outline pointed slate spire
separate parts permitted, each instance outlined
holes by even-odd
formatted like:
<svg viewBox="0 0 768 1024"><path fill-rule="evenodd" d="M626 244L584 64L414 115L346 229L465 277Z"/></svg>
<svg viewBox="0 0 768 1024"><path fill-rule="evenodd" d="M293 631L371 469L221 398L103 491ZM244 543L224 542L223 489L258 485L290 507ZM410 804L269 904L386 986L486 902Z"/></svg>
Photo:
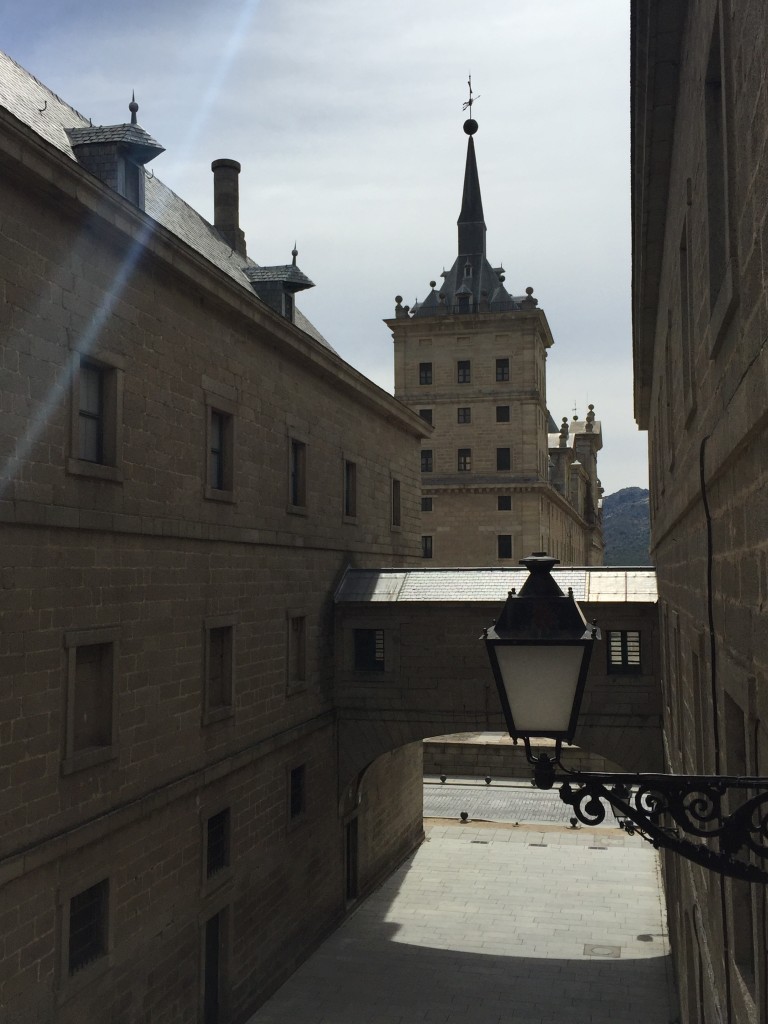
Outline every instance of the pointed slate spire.
<svg viewBox="0 0 768 1024"><path fill-rule="evenodd" d="M461 212L458 221L458 255L486 255L486 232L473 137L478 128L477 122L471 118L464 123L463 129L469 137L468 144Z"/></svg>

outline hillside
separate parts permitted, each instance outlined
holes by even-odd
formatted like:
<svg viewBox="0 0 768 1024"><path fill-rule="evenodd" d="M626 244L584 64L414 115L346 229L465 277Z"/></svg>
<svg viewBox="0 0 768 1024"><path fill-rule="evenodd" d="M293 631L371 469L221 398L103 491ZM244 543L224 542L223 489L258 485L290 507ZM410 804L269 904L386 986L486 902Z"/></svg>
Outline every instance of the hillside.
<svg viewBox="0 0 768 1024"><path fill-rule="evenodd" d="M603 498L603 529L605 544L605 565L642 566L651 565L649 550L650 525L649 520L649 490L637 487L627 487Z"/></svg>

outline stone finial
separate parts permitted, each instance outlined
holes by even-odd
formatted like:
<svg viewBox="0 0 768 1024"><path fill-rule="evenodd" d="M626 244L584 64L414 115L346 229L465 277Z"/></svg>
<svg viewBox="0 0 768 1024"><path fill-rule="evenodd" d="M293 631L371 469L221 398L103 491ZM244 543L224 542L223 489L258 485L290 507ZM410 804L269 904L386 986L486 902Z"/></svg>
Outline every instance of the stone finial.
<svg viewBox="0 0 768 1024"><path fill-rule="evenodd" d="M588 407L588 413L586 419L586 432L593 432L594 430L595 413L594 412L594 405L590 404Z"/></svg>
<svg viewBox="0 0 768 1024"><path fill-rule="evenodd" d="M538 299L533 297L533 293L534 289L530 286L525 289L526 293L526 298L521 301L521 306L524 308L535 308L538 304Z"/></svg>
<svg viewBox="0 0 768 1024"><path fill-rule="evenodd" d="M396 304L395 311L395 317L398 318L407 316L407 307L402 306L402 295L396 295L395 300Z"/></svg>
<svg viewBox="0 0 768 1024"><path fill-rule="evenodd" d="M559 447L563 448L567 446L567 442L569 434L569 426L567 417L563 417L559 435Z"/></svg>
<svg viewBox="0 0 768 1024"><path fill-rule="evenodd" d="M436 286L436 282L435 280L431 280L429 283L431 289L434 289Z"/></svg>

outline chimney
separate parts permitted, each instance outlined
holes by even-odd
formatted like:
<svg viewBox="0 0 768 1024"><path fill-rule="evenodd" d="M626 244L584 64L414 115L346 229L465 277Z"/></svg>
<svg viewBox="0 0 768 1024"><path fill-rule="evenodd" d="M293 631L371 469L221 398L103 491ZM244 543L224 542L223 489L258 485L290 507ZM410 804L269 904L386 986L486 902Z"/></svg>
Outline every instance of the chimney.
<svg viewBox="0 0 768 1024"><path fill-rule="evenodd" d="M212 162L211 169L214 176L214 225L222 238L232 249L245 258L247 254L244 234L239 226L239 197L238 176L242 167L239 162L229 159L219 159Z"/></svg>

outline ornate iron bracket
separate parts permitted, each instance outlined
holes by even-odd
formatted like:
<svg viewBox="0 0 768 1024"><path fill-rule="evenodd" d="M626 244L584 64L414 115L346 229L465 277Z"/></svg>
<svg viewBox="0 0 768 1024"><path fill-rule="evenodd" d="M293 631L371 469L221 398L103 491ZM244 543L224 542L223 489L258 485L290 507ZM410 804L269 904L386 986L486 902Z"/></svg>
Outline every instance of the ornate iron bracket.
<svg viewBox="0 0 768 1024"><path fill-rule="evenodd" d="M534 785L541 789L559 788L560 798L572 808L577 819L584 825L599 826L604 822L609 809L613 811L619 825L629 834L637 834L657 848L665 848L720 874L751 882L768 883L768 778L598 773L569 771L560 763L561 745L556 743L554 758L546 753L532 755L530 741L525 740L526 754L534 769ZM734 806L737 793L743 794L740 806ZM699 840L686 839L681 833Z"/></svg>

